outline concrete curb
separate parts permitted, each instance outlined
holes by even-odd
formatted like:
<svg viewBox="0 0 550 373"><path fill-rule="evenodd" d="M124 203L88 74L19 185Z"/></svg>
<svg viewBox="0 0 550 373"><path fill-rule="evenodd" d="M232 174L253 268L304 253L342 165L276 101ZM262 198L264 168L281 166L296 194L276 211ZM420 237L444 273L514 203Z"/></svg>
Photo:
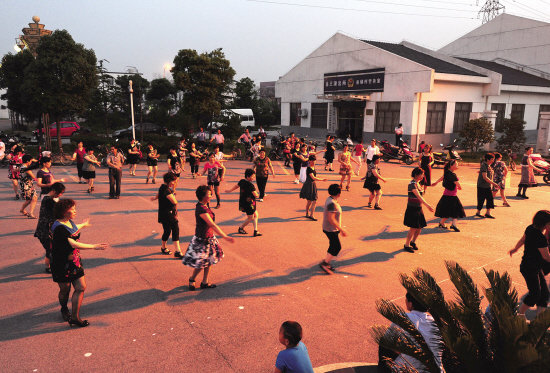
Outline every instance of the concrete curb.
<svg viewBox="0 0 550 373"><path fill-rule="evenodd" d="M314 373L376 373L378 370L378 365L370 363L337 363L335 364L325 365L325 366L314 368Z"/></svg>

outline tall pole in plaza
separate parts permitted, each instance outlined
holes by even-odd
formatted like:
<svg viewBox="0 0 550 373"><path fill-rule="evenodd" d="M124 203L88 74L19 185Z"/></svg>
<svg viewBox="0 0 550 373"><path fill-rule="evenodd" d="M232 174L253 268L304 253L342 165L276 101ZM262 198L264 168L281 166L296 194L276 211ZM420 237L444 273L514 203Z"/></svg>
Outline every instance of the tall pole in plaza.
<svg viewBox="0 0 550 373"><path fill-rule="evenodd" d="M133 101L133 97L132 80L129 80L129 89L130 95L131 113L132 131L132 138L135 139L135 133L134 114Z"/></svg>

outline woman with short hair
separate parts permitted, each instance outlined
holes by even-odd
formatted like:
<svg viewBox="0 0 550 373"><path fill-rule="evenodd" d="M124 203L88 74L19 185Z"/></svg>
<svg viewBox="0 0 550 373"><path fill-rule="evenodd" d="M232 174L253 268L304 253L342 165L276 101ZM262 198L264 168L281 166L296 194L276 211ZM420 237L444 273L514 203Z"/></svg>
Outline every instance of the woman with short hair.
<svg viewBox="0 0 550 373"><path fill-rule="evenodd" d="M530 157L533 152L533 147L525 147L525 153L522 159L521 164L522 168L521 172L521 178L520 182L518 186L518 192L516 196L526 199L530 198L526 196L526 192L527 188L539 186L535 179L534 170L541 172L543 170L538 169L533 163Z"/></svg>
<svg viewBox="0 0 550 373"><path fill-rule="evenodd" d="M30 219L36 219L33 213L37 202L37 196L35 190L33 181L35 178L31 169L30 168L33 158L31 155L26 154L22 158L23 163L20 169L20 194L21 198L24 202L19 212ZM28 214L25 210L27 206L30 206Z"/></svg>
<svg viewBox="0 0 550 373"><path fill-rule="evenodd" d="M81 229L90 226L89 219L84 220L83 224L76 224L72 221L76 216L76 202L71 199L61 199L55 204L54 211L54 215L57 220L53 224L51 228L52 236L51 265L52 275L53 281L57 283L60 289L58 297L61 305L61 312L64 320L68 322L70 326L75 325L82 327L88 326L89 322L80 318L80 310L86 285L80 252L80 250L94 249L97 250L104 250L108 247L106 243L94 244L85 244L80 242ZM68 308L68 301L72 284L74 290L72 298L72 314Z"/></svg>
<svg viewBox="0 0 550 373"><path fill-rule="evenodd" d="M203 270L203 278L199 289L208 289L215 288L217 285L209 283L209 277L211 266L218 263L224 255L221 247L214 233L216 233L229 242L234 244L234 239L226 235L215 223L215 215L209 207L209 203L211 198L211 192L207 185L202 185L197 188L195 193L198 200L195 210L196 227L195 234L192 239L182 261L183 264L194 269L189 281L189 290L192 291L196 290L195 280L199 273Z"/></svg>
<svg viewBox="0 0 550 373"><path fill-rule="evenodd" d="M132 176L136 176L135 172L138 164L140 160L140 151L137 144L135 139L131 139L130 144L128 151L127 164L128 162L130 174Z"/></svg>
<svg viewBox="0 0 550 373"><path fill-rule="evenodd" d="M94 149L90 148L87 153L84 157L84 162L82 170L83 174L83 178L87 181L89 187L86 193L92 193L94 190L94 181L96 177L95 166L100 167L101 164L94 155Z"/></svg>
<svg viewBox="0 0 550 373"><path fill-rule="evenodd" d="M20 200L19 191L18 181L20 178L20 169L22 162L23 153L22 148L15 144L12 148L12 152L5 157L9 160L8 177L12 182L13 189L15 193L15 200Z"/></svg>
<svg viewBox="0 0 550 373"><path fill-rule="evenodd" d="M343 189L343 182L347 177L347 184L345 189L349 192L350 188L351 176L353 172L351 162L352 161L358 164L356 160L352 158L351 152L349 150L349 145L346 143L344 143L342 152L339 157L340 167L339 173L341 176L340 189Z"/></svg>
<svg viewBox="0 0 550 373"><path fill-rule="evenodd" d="M67 180L64 178L58 179L56 180L51 172L51 157L42 157L40 160L41 167L38 171L36 176L37 186L41 187L41 191L40 195L41 197L47 195L50 191L53 184L58 182L62 183Z"/></svg>
<svg viewBox="0 0 550 373"><path fill-rule="evenodd" d="M152 201L157 200L159 201L158 214L158 223L162 224L163 230L161 250L162 254L170 255L172 252L166 247L168 239L171 234L175 250L174 257L179 258L183 258L180 248L179 235L179 224L177 207L178 203L174 193L175 184L177 183L177 178L174 173L168 172L163 177L164 182L160 187L156 196L151 198Z"/></svg>

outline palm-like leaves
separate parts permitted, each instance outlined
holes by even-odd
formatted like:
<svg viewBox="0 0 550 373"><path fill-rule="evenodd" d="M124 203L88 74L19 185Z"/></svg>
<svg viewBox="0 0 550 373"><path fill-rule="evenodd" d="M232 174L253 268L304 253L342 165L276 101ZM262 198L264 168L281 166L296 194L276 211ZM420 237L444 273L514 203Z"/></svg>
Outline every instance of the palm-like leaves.
<svg viewBox="0 0 550 373"><path fill-rule="evenodd" d="M457 298L451 302L446 301L443 293L436 281L429 273L421 269L413 270L413 277L400 273L400 279L404 288L426 307L434 318L438 329L436 335L444 356L444 365L447 372L548 372L550 364L550 337L547 331L550 326L550 309L540 315L528 325L523 318L517 316L518 294L508 273L500 274L494 271L485 271L490 287L483 290L490 304L490 315L488 320L481 309L481 296L477 286L465 270L458 264L451 262L445 262L450 279L455 287ZM372 330L373 338L382 346L413 357L421 362L428 372L440 372L437 363L425 340L409 319L401 308L386 300L378 300L377 311L400 328L375 326ZM404 367L400 367L394 364L391 369L396 372L404 371Z"/></svg>

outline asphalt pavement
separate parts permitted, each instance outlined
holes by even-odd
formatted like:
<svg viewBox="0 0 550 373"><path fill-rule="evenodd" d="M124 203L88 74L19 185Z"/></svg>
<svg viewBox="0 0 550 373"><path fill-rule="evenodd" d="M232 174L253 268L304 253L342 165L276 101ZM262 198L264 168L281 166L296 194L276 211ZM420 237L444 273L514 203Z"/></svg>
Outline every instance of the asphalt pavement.
<svg viewBox="0 0 550 373"><path fill-rule="evenodd" d="M358 177L353 177L351 192L342 192L343 224L350 235L341 238L343 249L334 264L337 272L331 276L318 269L318 263L325 257L328 241L321 228L322 210L329 184L340 181L337 172L324 171L321 159L317 162L318 176L329 180L318 182L319 196L315 222L305 218L305 201L298 198L300 186L293 184L292 170L275 161L275 178L270 177L264 202L258 204L260 237L245 235L235 233L245 216L238 211L238 191L222 195L221 209L215 211L218 225L237 240L234 244L220 240L226 257L212 268L210 281L218 285L216 289L189 291L186 283L192 271L178 260L160 253L161 226L157 222L157 202L149 201L160 185L145 184L146 165L138 165L137 177L130 177L126 166L123 175L121 200L109 200L106 170L100 168L96 182L96 193L87 194L85 185L76 184L76 167L53 166L55 177L68 177L66 197L77 200L77 223L90 217L92 226L83 230L81 241L85 243L107 242L110 247L106 251L82 250L87 286L80 315L91 323L87 328L71 328L62 320L57 299L58 287L44 271L44 250L33 235L37 220L26 219L19 212L22 202L13 200L13 191L5 169L1 170L0 197L2 208L0 231L2 258L0 265L0 363L4 372L157 372L171 370L186 372L272 372L277 354L283 347L278 341L278 329L285 320L297 320L305 330L303 339L317 372L377 362L377 347L370 334L371 325L389 323L375 311L375 299L387 298L404 307L404 291L399 282L399 273L409 273L418 266L428 271L437 279L449 300L455 297L444 264L445 260L456 261L467 269L480 288L488 284L482 269L509 271L520 295L526 294L526 286L519 272L521 253L511 258L506 254L522 235L537 210L548 209L550 186L528 189L529 200L517 200L515 187L507 190L511 207L503 207L498 197L494 220L475 218L477 167L461 167L457 172L464 189L458 193L469 217L459 220L460 234L437 228L438 219L425 210L429 226L423 230L417 244L420 250L413 254L403 251L403 245L408 230L402 223L407 200L407 187L413 167L393 162L381 164L381 175L389 180L383 185L382 212L367 208L367 193ZM195 188L206 183L205 178L192 179L186 171L177 188L182 249L186 248L195 231ZM239 181L250 163L245 161L227 161L227 177L219 189L228 189ZM429 188L426 199L435 206L442 194L442 186ZM510 185L517 185L521 174L514 172ZM440 168L432 173L435 180L443 173ZM158 181L166 167L161 163Z"/></svg>

